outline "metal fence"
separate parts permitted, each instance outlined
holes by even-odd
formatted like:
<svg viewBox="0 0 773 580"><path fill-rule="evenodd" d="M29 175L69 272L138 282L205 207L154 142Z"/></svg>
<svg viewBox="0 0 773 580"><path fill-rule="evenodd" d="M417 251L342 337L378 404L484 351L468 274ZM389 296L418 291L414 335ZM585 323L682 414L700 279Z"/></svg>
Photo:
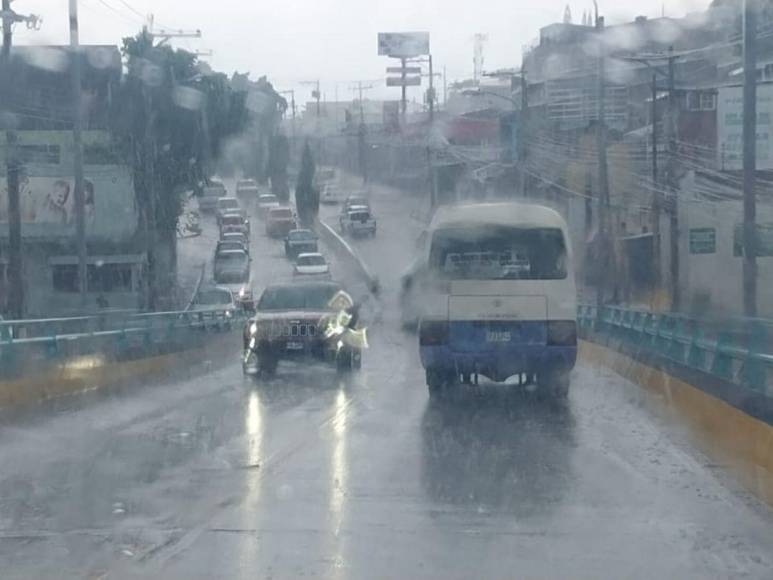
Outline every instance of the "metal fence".
<svg viewBox="0 0 773 580"><path fill-rule="evenodd" d="M671 363L712 375L724 381L773 397L771 382L773 375L773 321L764 319L726 319L722 320L696 319L676 313L658 313L642 310L612 306L603 306L600 311L596 306L582 305L578 307L578 322L581 335L594 341L598 339L613 340L635 353L642 353L660 357Z"/></svg>
<svg viewBox="0 0 773 580"><path fill-rule="evenodd" d="M24 376L69 359L86 355L99 354L110 360L119 360L179 351L205 343L209 334L215 332L221 333L240 328L245 316L242 312L223 309L212 309L203 312L185 311L140 314L122 313L113 313L97 316L24 320L0 322L0 375L4 378Z"/></svg>

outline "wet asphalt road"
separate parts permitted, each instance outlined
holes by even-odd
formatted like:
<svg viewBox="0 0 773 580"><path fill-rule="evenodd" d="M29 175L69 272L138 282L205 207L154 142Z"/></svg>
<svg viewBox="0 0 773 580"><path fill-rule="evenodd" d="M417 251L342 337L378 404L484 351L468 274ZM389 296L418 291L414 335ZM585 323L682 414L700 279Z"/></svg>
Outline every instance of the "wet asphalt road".
<svg viewBox="0 0 773 580"><path fill-rule="evenodd" d="M560 578L773 578L773 513L738 490L721 470L689 445L684 434L655 418L644 408L639 389L606 370L578 366L568 405L551 405L503 388L458 391L438 403L428 401L414 336L399 331L395 307L398 275L408 263L416 228L399 196L381 192L374 203L380 219L378 238L354 243L381 277L384 293L371 310L371 346L360 373L344 380L322 366L283 366L274 381L242 377L236 337L232 359L191 379L169 378L136 388L78 396L45 404L18 417L6 412L0 418L0 578ZM278 242L268 242L254 224L254 275L258 286L291 273ZM210 254L213 229L202 236L181 251L181 262Z"/></svg>

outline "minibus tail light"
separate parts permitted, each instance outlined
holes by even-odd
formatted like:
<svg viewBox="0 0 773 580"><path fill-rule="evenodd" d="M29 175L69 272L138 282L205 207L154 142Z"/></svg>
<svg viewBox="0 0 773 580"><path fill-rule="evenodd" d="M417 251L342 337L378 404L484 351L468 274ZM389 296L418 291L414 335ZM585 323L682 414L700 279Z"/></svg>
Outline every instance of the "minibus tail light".
<svg viewBox="0 0 773 580"><path fill-rule="evenodd" d="M435 346L447 344L449 336L449 325L447 321L423 320L420 325L419 334L419 338L420 346Z"/></svg>

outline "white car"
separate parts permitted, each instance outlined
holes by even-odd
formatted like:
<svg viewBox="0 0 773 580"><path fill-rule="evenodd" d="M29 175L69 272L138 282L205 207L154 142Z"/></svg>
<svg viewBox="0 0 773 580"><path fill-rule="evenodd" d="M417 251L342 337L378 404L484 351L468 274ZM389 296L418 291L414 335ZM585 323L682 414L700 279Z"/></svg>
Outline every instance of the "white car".
<svg viewBox="0 0 773 580"><path fill-rule="evenodd" d="M257 184L254 180L250 179L244 179L236 182L236 195L240 197L256 197L259 193L259 189Z"/></svg>
<svg viewBox="0 0 773 580"><path fill-rule="evenodd" d="M323 186L320 197L320 202L324 204L339 204L342 198L342 193L340 189L336 184L332 183L328 183Z"/></svg>
<svg viewBox="0 0 773 580"><path fill-rule="evenodd" d="M229 288L221 286L215 286L201 288L196 295L191 306L190 311L214 317L221 313L227 318L233 317L238 308L233 293Z"/></svg>
<svg viewBox="0 0 773 580"><path fill-rule="evenodd" d="M339 225L341 233L353 236L361 236L368 235L374 237L376 233L377 226L376 221L369 209L365 206L350 206L349 210L339 216Z"/></svg>
<svg viewBox="0 0 773 580"><path fill-rule="evenodd" d="M329 278L330 274L329 266L324 257L319 253L302 253L298 255L294 268L294 276L317 277Z"/></svg>
<svg viewBox="0 0 773 580"><path fill-rule="evenodd" d="M241 208L238 199L234 197L221 197L217 200L215 208L217 221L219 223L223 216L227 213L231 213L240 212Z"/></svg>

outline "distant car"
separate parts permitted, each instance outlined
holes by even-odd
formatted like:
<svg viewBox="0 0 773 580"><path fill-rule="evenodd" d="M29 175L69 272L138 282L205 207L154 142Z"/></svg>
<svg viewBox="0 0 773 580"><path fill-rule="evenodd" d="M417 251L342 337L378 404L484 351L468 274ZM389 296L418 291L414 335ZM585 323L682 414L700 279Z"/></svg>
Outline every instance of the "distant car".
<svg viewBox="0 0 773 580"><path fill-rule="evenodd" d="M219 240L216 245L215 251L215 255L221 252L231 250L241 250L249 254L249 246L244 244L242 241L234 240Z"/></svg>
<svg viewBox="0 0 773 580"><path fill-rule="evenodd" d="M240 250L227 250L217 254L214 261L214 278L217 283L222 284L243 284L249 281L250 269L250 258L246 251Z"/></svg>
<svg viewBox="0 0 773 580"><path fill-rule="evenodd" d="M233 293L227 288L220 286L202 287L195 296L191 305L190 311L198 313L206 317L208 315L214 318L217 314L222 314L225 318L229 318L233 317L238 309Z"/></svg>
<svg viewBox="0 0 773 580"><path fill-rule="evenodd" d="M323 185L321 190L320 197L320 202L324 204L336 204L341 202L342 193L340 189L337 184L333 183L328 183Z"/></svg>
<svg viewBox="0 0 773 580"><path fill-rule="evenodd" d="M299 277L330 278L330 271L328 263L320 253L302 253L298 255L294 268L294 276Z"/></svg>
<svg viewBox="0 0 773 580"><path fill-rule="evenodd" d="M366 235L375 236L377 227L376 221L368 208L364 206L351 206L347 212L339 217L339 225L341 233L353 236L362 236Z"/></svg>
<svg viewBox="0 0 773 580"><path fill-rule="evenodd" d="M236 189L235 189L237 197L253 198L257 197L259 192L259 188L257 184L254 180L250 179L244 179L236 181Z"/></svg>
<svg viewBox="0 0 773 580"><path fill-rule="evenodd" d="M211 184L204 186L198 201L199 210L203 213L210 213L215 211L217 205L217 201L222 197L226 196L227 192L224 185L218 182L211 182Z"/></svg>
<svg viewBox="0 0 773 580"><path fill-rule="evenodd" d="M350 315L342 318L353 306L353 302L340 285L332 282L306 282L302 283L273 285L265 289L256 306L256 315L247 321L243 333L244 356L243 365L245 372L256 363L258 371L268 374L275 374L279 361L285 359L318 360L334 364L341 373L360 368L362 349L365 343L364 332L357 324L352 324Z"/></svg>
<svg viewBox="0 0 773 580"><path fill-rule="evenodd" d="M270 209L276 208L280 207L280 203L278 199L275 195L271 194L262 194L258 196L257 204L257 208L258 216L263 219L266 217Z"/></svg>
<svg viewBox="0 0 773 580"><path fill-rule="evenodd" d="M249 250L249 240L247 235L242 231L221 231L220 241L227 241L238 242L246 246Z"/></svg>
<svg viewBox="0 0 773 580"><path fill-rule="evenodd" d="M230 228L234 230L242 231L249 236L250 230L250 226L249 221L244 219L242 215L238 213L227 213L221 217L219 222L220 228Z"/></svg>
<svg viewBox="0 0 773 580"><path fill-rule="evenodd" d="M370 210L370 201L366 196L362 195L352 195L347 197L344 201L341 212L343 214L347 212L355 206L364 207Z"/></svg>
<svg viewBox="0 0 773 580"><path fill-rule="evenodd" d="M281 237L285 236L292 230L296 229L296 221L292 209L288 206L271 208L266 217L266 234L270 237Z"/></svg>
<svg viewBox="0 0 773 580"><path fill-rule="evenodd" d="M317 236L313 231L306 229L297 229L289 232L285 239L285 251L286 257L293 259L301 253L317 252L318 249Z"/></svg>
<svg viewBox="0 0 773 580"><path fill-rule="evenodd" d="M234 197L222 197L217 200L215 210L218 223L226 213L238 212L241 208L238 199Z"/></svg>

